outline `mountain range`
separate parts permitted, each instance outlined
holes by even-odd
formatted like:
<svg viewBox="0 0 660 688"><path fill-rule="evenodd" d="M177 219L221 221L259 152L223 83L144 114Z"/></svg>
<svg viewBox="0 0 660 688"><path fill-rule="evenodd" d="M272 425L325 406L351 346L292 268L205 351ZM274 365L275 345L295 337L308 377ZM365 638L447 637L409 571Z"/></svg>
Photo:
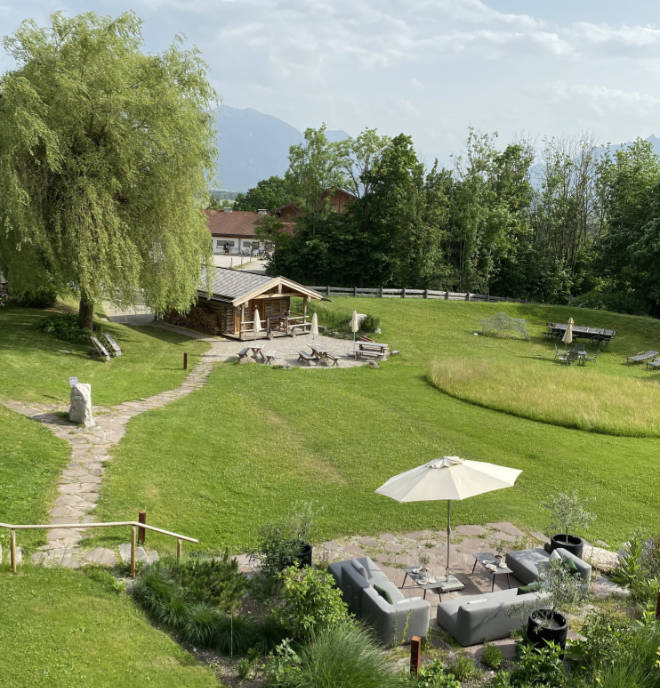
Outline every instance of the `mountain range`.
<svg viewBox="0 0 660 688"><path fill-rule="evenodd" d="M262 113L252 108L238 109L224 104L215 114L215 124L218 131L218 149L220 153L217 177L216 188L234 192L244 192L253 187L260 181L274 175L282 176L288 167L289 146L301 143L304 138L302 132L277 117ZM338 141L348 138L349 134L341 130L327 130L326 135L330 141ZM660 156L660 138L652 135L646 139L651 142L655 154ZM612 152L627 145L627 143L609 145L597 150L604 151L607 147Z"/></svg>
<svg viewBox="0 0 660 688"><path fill-rule="evenodd" d="M219 133L218 142L219 158L217 180L217 188L237 192L244 192L253 187L260 181L274 175L282 176L288 167L289 146L301 143L304 139L302 132L276 117L259 112L251 108L239 109L224 105L216 112L215 125ZM338 141L348 138L349 134L340 130L327 130L326 135L330 141Z"/></svg>

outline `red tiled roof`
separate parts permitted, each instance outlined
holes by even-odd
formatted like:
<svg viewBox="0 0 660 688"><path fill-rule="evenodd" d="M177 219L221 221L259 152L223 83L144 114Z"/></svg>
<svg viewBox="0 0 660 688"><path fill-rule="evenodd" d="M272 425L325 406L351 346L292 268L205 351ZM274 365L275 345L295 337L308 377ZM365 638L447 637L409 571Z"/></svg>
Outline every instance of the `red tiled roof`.
<svg viewBox="0 0 660 688"><path fill-rule="evenodd" d="M229 212L210 210L206 210L207 220L207 224L212 236L256 238L256 230L265 215L250 211L235 211ZM283 229L286 233L293 234L293 224L284 222Z"/></svg>

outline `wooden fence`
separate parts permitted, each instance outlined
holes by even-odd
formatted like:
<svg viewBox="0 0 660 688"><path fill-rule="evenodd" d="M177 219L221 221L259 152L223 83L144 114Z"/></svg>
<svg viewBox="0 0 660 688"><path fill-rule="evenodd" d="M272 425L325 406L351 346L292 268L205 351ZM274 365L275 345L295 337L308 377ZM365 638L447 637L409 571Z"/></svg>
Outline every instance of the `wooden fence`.
<svg viewBox="0 0 660 688"><path fill-rule="evenodd" d="M440 290L399 288L381 288L314 286L309 286L309 288L326 295L341 295L386 298L413 298L438 299L458 301L513 302L521 300L507 297L502 297L466 292L456 292Z"/></svg>
<svg viewBox="0 0 660 688"><path fill-rule="evenodd" d="M182 541L198 543L197 539L185 536L140 522L130 521L117 522L62 524L44 524L24 525L0 523L0 527L10 531L10 563L12 572L17 573L16 530L45 529L75 529L84 530L90 528L131 526L131 575L135 579L136 567L137 528L153 531L177 539L177 562L181 559Z"/></svg>

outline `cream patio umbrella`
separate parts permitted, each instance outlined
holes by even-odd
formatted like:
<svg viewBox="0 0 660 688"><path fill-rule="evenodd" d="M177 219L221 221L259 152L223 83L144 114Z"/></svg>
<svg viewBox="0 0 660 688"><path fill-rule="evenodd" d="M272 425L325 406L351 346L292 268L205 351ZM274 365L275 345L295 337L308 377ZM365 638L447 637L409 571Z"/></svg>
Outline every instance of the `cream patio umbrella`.
<svg viewBox="0 0 660 688"><path fill-rule="evenodd" d="M315 311L312 316L310 332L313 341L315 339L319 337L318 315Z"/></svg>
<svg viewBox="0 0 660 688"><path fill-rule="evenodd" d="M260 315L259 310L260 309L256 308L254 310L254 318L253 316L254 324L254 329L255 333L258 333L262 328Z"/></svg>
<svg viewBox="0 0 660 688"><path fill-rule="evenodd" d="M573 331L574 319L570 316L566 330L562 338L562 342L567 345L571 344L573 340Z"/></svg>
<svg viewBox="0 0 660 688"><path fill-rule="evenodd" d="M377 489L375 493L390 497L400 502L447 500L447 554L446 575L448 579L449 569L451 524L451 500L460 500L495 490L513 486L521 470L506 467L486 462L467 460L454 456L443 456L392 477Z"/></svg>

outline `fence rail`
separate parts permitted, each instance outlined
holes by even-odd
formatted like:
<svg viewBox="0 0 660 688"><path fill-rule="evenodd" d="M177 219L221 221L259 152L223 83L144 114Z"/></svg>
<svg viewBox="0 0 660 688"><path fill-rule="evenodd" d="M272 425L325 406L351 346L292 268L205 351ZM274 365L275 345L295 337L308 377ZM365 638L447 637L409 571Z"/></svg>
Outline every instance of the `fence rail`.
<svg viewBox="0 0 660 688"><path fill-rule="evenodd" d="M385 298L415 298L469 301L504 302L514 302L518 300L508 297L501 297L468 292L455 292L443 290L399 288L381 288L319 286L309 286L307 287L325 295L346 295Z"/></svg>
<svg viewBox="0 0 660 688"><path fill-rule="evenodd" d="M137 529L149 530L177 539L177 561L180 560L183 541L198 543L197 539L182 535L141 522L133 521L121 521L119 522L87 523L65 524L9 524L0 522L0 527L10 531L10 561L12 572L17 573L16 536L16 530L47 529L81 529L111 527L131 527L131 576L135 578L136 567Z"/></svg>

